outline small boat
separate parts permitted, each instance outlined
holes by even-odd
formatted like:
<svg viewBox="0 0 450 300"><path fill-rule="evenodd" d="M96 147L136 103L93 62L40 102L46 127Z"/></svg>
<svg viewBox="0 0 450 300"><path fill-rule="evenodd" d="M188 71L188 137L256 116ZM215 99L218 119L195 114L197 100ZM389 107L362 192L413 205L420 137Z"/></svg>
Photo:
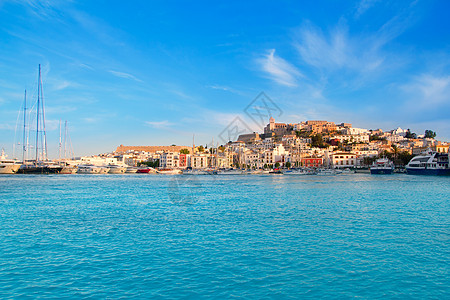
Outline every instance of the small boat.
<svg viewBox="0 0 450 300"><path fill-rule="evenodd" d="M136 171L136 173L142 173L153 174L157 173L156 169L155 169L151 167L146 167L142 168L138 168Z"/></svg>
<svg viewBox="0 0 450 300"><path fill-rule="evenodd" d="M407 174L416 175L430 175L449 176L450 172L449 159L450 153L440 153L432 151L427 152L429 153L422 154L412 158L406 166Z"/></svg>
<svg viewBox="0 0 450 300"><path fill-rule="evenodd" d="M219 170L217 173L217 175L242 175L243 173L243 171L239 169L226 169L222 170Z"/></svg>
<svg viewBox="0 0 450 300"><path fill-rule="evenodd" d="M125 173L130 174L137 173L138 169L137 167L130 167L132 166L128 167L127 168Z"/></svg>
<svg viewBox="0 0 450 300"><path fill-rule="evenodd" d="M8 159L4 152L3 148L1 153L0 160L0 174L12 174L17 173L19 169L21 166L22 165L15 160L9 159Z"/></svg>
<svg viewBox="0 0 450 300"><path fill-rule="evenodd" d="M159 170L158 168L157 173L167 175L173 175L182 174L182 171L178 169L164 168L160 169Z"/></svg>
<svg viewBox="0 0 450 300"><path fill-rule="evenodd" d="M182 173L184 175L210 175L210 174L207 170L193 169L191 170L183 170Z"/></svg>
<svg viewBox="0 0 450 300"><path fill-rule="evenodd" d="M276 168L278 169L274 169L271 171L269 171L269 174L279 175L283 175L283 173L280 169Z"/></svg>
<svg viewBox="0 0 450 300"><path fill-rule="evenodd" d="M314 174L316 175L327 176L331 176L336 175L336 171L332 169L318 169L316 173Z"/></svg>
<svg viewBox="0 0 450 300"><path fill-rule="evenodd" d="M286 175L308 175L308 172L306 170L302 169L290 169L283 172Z"/></svg>
<svg viewBox="0 0 450 300"><path fill-rule="evenodd" d="M392 174L394 170L394 166L393 162L386 158L379 158L371 165L370 169L370 173L373 174Z"/></svg>

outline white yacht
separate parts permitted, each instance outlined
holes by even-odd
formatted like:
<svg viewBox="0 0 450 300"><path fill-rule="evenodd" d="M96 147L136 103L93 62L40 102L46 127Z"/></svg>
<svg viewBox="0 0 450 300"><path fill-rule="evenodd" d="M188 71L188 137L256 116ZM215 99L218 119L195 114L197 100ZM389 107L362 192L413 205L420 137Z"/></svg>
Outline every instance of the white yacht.
<svg viewBox="0 0 450 300"><path fill-rule="evenodd" d="M244 174L242 170L238 169L229 169L225 170L219 170L217 173L217 175L240 175Z"/></svg>
<svg viewBox="0 0 450 300"><path fill-rule="evenodd" d="M178 169L162 168L164 169L159 169L158 168L157 173L162 174L169 175L173 175L182 174L182 171Z"/></svg>
<svg viewBox="0 0 450 300"><path fill-rule="evenodd" d="M17 173L17 172L21 166L21 164L16 161L17 160L7 159L7 155L5 155L3 148L1 154L0 159L0 174L13 174Z"/></svg>
<svg viewBox="0 0 450 300"><path fill-rule="evenodd" d="M102 169L102 168L91 164L87 164L85 165L80 165L79 164L77 173L82 174L100 174Z"/></svg>
<svg viewBox="0 0 450 300"><path fill-rule="evenodd" d="M425 153L412 158L406 166L406 170L408 174L417 175L450 175L449 159L450 153L441 153L430 151L427 153Z"/></svg>
<svg viewBox="0 0 450 300"><path fill-rule="evenodd" d="M183 175L210 175L210 173L206 170L197 169L194 169L190 170L186 170L182 171Z"/></svg>
<svg viewBox="0 0 450 300"><path fill-rule="evenodd" d="M126 166L114 165L108 165L109 170L107 171L111 174L123 174L127 171L127 167Z"/></svg>

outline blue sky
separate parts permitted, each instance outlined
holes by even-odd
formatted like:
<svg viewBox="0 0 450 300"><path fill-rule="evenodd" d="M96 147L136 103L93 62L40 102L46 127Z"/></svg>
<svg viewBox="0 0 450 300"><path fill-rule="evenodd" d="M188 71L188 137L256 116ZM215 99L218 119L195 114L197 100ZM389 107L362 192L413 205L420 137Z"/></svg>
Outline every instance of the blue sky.
<svg viewBox="0 0 450 300"><path fill-rule="evenodd" d="M428 128L436 131L439 139L450 140L450 12L450 1L303 1L260 1L256 2L230 1L213 3L209 1L0 1L0 146L11 155L15 137L16 120L23 101L23 91L27 88L30 102L35 99L38 64L42 64L49 154L55 158L58 148L59 120L68 122L75 155L94 154L113 151L118 145L191 145L194 132L197 144L206 144L217 137L237 116L254 130L263 130L245 114L244 109L263 90L283 112L276 119L282 122L296 122L319 119L352 123L354 127L389 130L400 126L421 134Z"/></svg>

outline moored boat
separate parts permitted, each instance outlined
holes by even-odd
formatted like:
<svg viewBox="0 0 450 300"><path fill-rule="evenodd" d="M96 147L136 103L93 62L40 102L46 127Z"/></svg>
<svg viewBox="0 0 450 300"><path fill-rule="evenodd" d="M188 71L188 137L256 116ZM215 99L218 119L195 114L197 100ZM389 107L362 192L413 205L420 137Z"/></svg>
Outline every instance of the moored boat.
<svg viewBox="0 0 450 300"><path fill-rule="evenodd" d="M128 168L127 166L126 173L132 174L135 173L137 173L138 169L137 167L133 167L129 166Z"/></svg>
<svg viewBox="0 0 450 300"><path fill-rule="evenodd" d="M33 164L25 164L20 167L17 173L26 174L59 174L63 168L63 167L57 164L55 164L51 162L46 161L44 162L40 162Z"/></svg>
<svg viewBox="0 0 450 300"><path fill-rule="evenodd" d="M448 176L450 175L449 160L450 153L442 153L434 152L430 151L430 152L413 157L410 161L406 166L407 174L416 175L431 175Z"/></svg>
<svg viewBox="0 0 450 300"><path fill-rule="evenodd" d="M269 170L269 174L279 175L283 175L283 173L280 169L276 168L277 169L274 169L270 171Z"/></svg>
<svg viewBox="0 0 450 300"><path fill-rule="evenodd" d="M136 172L137 173L148 173L153 174L157 173L155 168L149 167L145 167L143 168L138 168Z"/></svg>
<svg viewBox="0 0 450 300"><path fill-rule="evenodd" d="M217 175L242 175L243 173L243 171L239 169L226 169L222 170L219 170L217 173Z"/></svg>
<svg viewBox="0 0 450 300"><path fill-rule="evenodd" d="M164 168L160 169L159 170L158 168L157 173L167 175L173 175L182 174L182 171L178 169Z"/></svg>
<svg viewBox="0 0 450 300"><path fill-rule="evenodd" d="M126 166L114 165L108 165L108 173L113 174L123 174L127 171L127 167Z"/></svg>
<svg viewBox="0 0 450 300"><path fill-rule="evenodd" d="M79 165L77 171L77 173L82 174L100 174L101 168L97 166L90 164L86 164L84 165Z"/></svg>
<svg viewBox="0 0 450 300"><path fill-rule="evenodd" d="M7 159L7 157L5 154L3 148L1 153L0 160L0 174L12 174L17 173L19 169L21 166L22 165L15 160L11 159Z"/></svg>
<svg viewBox="0 0 450 300"><path fill-rule="evenodd" d="M370 173L373 174L392 174L394 170L394 166L393 162L386 158L379 158L371 165L370 169Z"/></svg>

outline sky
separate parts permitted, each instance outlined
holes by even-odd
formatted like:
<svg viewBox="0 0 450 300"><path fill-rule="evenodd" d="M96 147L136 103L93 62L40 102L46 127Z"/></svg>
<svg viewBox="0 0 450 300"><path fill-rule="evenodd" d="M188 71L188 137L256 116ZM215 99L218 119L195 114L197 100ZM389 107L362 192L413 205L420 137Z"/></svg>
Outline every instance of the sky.
<svg viewBox="0 0 450 300"><path fill-rule="evenodd" d="M20 113L26 88L29 107L36 101L38 65L42 68L48 150L50 157L57 157L59 149L59 123L67 121L74 152L78 156L110 152L120 145L191 145L195 135L195 144L222 144L233 136L229 132L261 131L271 115L279 122L294 123L309 120L324 120L350 123L359 128L391 130L401 126L422 135L427 129L437 132L437 139L450 142L450 1L381 1L373 0L351 1L126 1L25 1L0 0L0 146L10 155L20 157L17 144L21 142L22 128Z"/></svg>

